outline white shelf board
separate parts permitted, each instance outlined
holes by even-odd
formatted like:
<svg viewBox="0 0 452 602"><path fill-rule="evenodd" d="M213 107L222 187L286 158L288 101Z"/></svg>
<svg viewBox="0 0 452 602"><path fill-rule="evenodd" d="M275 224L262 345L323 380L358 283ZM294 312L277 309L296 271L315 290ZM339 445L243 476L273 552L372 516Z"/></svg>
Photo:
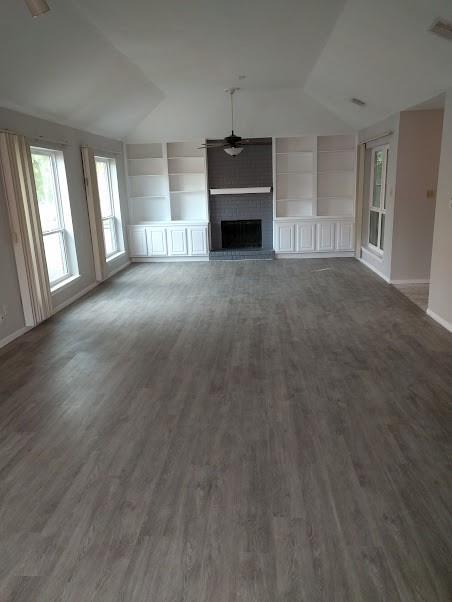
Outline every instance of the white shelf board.
<svg viewBox="0 0 452 602"><path fill-rule="evenodd" d="M206 191L205 189L201 189L199 190L170 190L170 194L197 194L206 193Z"/></svg>
<svg viewBox="0 0 452 602"><path fill-rule="evenodd" d="M129 224L128 227L142 226L147 225L159 225L161 226L168 225L168 226L176 224L177 225L208 225L209 221L204 219L182 220L174 220L168 219L166 220L142 220L138 223L133 224Z"/></svg>
<svg viewBox="0 0 452 602"><path fill-rule="evenodd" d="M271 187L248 187L246 188L226 188L210 189L210 194L215 195L221 195L244 194L271 193Z"/></svg>
<svg viewBox="0 0 452 602"><path fill-rule="evenodd" d="M166 177L166 174L132 174L127 177L132 178L139 178L154 177L158 177L163 178L161 177Z"/></svg>
<svg viewBox="0 0 452 602"><path fill-rule="evenodd" d="M131 200L138 199L168 199L168 196L162 195L144 195L140 196L131 196L130 198Z"/></svg>
<svg viewBox="0 0 452 602"><path fill-rule="evenodd" d="M288 216L280 217L274 217L273 220L276 221L293 222L316 221L337 221L352 222L354 223L355 219L353 215L348 216L342 215L307 215L305 216L300 216L292 217Z"/></svg>

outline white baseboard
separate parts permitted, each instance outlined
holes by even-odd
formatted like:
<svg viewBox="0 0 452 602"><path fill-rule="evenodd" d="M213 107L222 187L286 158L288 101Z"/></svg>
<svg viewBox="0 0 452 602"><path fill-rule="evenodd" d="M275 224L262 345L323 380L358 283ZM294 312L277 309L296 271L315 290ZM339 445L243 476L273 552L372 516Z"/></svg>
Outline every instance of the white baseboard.
<svg viewBox="0 0 452 602"><path fill-rule="evenodd" d="M426 312L429 317L430 317L442 326L447 330L452 333L452 323L446 320L434 312L429 308L427 308Z"/></svg>
<svg viewBox="0 0 452 602"><path fill-rule="evenodd" d="M335 258L351 258L355 257L354 252L344 252L340 253L336 252L330 253L321 252L313 253L280 253L279 252L275 253L275 259L312 259Z"/></svg>
<svg viewBox="0 0 452 602"><path fill-rule="evenodd" d="M25 326L4 338L0 340L0 348L1 348L5 346L24 334L33 328L33 327L29 326Z"/></svg>
<svg viewBox="0 0 452 602"><path fill-rule="evenodd" d="M77 300L85 295L100 284L100 283L96 281L76 294L55 307L53 312L54 314L60 311Z"/></svg>
<svg viewBox="0 0 452 602"><path fill-rule="evenodd" d="M171 263L178 262L198 262L209 261L209 256L202 256L198 257L194 256L185 256L179 257L175 256L173 257L135 257L131 259L132 263L144 263L148 262L152 263L163 262L163 263L167 262Z"/></svg>
<svg viewBox="0 0 452 602"><path fill-rule="evenodd" d="M361 257L357 259L369 269L372 271L388 283L391 283L390 279L387 277L374 266Z"/></svg>
<svg viewBox="0 0 452 602"><path fill-rule="evenodd" d="M107 274L106 278L104 279L106 280L124 269L131 265L131 261L129 260L125 263L120 265L116 268Z"/></svg>
<svg viewBox="0 0 452 602"><path fill-rule="evenodd" d="M391 278L390 283L394 285L410 285L425 284L429 284L431 280L427 279L406 279L404 280L392 279Z"/></svg>

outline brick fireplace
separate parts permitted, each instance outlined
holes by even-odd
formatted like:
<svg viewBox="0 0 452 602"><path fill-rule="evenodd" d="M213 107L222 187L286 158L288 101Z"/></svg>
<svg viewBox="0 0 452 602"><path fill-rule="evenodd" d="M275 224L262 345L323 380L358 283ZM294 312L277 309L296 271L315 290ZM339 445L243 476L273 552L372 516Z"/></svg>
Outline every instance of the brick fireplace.
<svg viewBox="0 0 452 602"><path fill-rule="evenodd" d="M209 205L211 229L211 250L216 251L245 248L273 250L273 221L272 192L268 193L209 195ZM246 146L241 154L233 158L226 154L222 148L208 149L208 182L209 190L213 188L224 188L272 187L272 152L271 139L265 139L262 144ZM259 244L257 244L257 232L259 232Z"/></svg>

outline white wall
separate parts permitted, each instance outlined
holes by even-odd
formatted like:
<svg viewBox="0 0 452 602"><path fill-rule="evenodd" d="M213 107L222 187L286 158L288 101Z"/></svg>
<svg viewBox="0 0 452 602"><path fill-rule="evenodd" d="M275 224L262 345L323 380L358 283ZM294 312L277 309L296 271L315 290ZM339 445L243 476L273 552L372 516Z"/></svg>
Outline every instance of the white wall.
<svg viewBox="0 0 452 602"><path fill-rule="evenodd" d="M430 289L428 313L440 321L452 331L452 89L447 93L445 107L438 183L431 269L430 280Z"/></svg>
<svg viewBox="0 0 452 602"><path fill-rule="evenodd" d="M362 230L362 246L361 255L363 260L375 271L389 282L391 275L391 261L394 207L395 187L397 167L399 124L399 115L395 115L359 132L359 142L378 137L392 130L392 134L367 145L365 161L365 177ZM389 150L387 176L386 201L387 205L384 236L384 253L382 257L378 255L368 248L369 195L370 169L371 148L378 145L389 144Z"/></svg>
<svg viewBox="0 0 452 602"><path fill-rule="evenodd" d="M430 270L435 212L435 197L427 199L427 190L436 191L440 153L443 115L443 110L417 110L400 113L397 170L395 194L391 267L391 281L429 281Z"/></svg>
<svg viewBox="0 0 452 602"><path fill-rule="evenodd" d="M123 216L127 221L127 207L122 143L85 132L8 110L0 108L0 129L6 129L26 135L32 144L40 145L36 138L42 137L45 141L67 142L62 149L64 153L74 232L80 278L53 294L54 307L61 305L94 283L95 276L85 192L80 146L89 145L99 152L117 153L118 180ZM0 323L0 341L24 327L24 322L9 228L7 211L3 188L0 181L0 312L5 305L8 313L6 320ZM128 262L126 255L108 263L108 271L112 272Z"/></svg>

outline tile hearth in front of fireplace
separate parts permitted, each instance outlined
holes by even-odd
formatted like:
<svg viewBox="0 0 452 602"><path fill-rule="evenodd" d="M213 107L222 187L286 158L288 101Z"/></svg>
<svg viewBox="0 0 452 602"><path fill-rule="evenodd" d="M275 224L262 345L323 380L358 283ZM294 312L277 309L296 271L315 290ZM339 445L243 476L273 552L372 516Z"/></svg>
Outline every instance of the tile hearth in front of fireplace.
<svg viewBox="0 0 452 602"><path fill-rule="evenodd" d="M209 254L209 260L220 260L224 261L235 260L274 260L274 250L270 249L256 248L239 248L235 249L231 249L211 250Z"/></svg>

